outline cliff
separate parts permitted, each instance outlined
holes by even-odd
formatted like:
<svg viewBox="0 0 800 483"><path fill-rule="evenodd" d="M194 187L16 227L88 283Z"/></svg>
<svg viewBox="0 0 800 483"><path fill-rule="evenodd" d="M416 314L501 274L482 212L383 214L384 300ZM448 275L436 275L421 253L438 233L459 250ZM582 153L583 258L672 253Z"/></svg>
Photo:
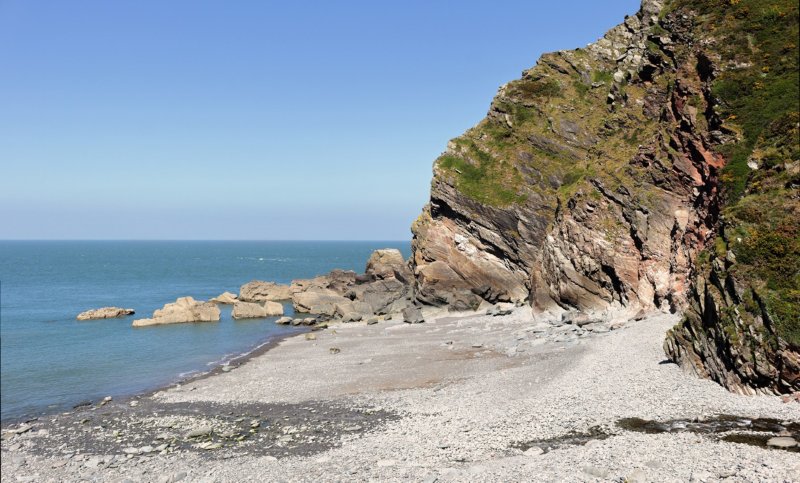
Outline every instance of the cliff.
<svg viewBox="0 0 800 483"><path fill-rule="evenodd" d="M426 304L475 307L483 300L530 303L536 310L558 312L565 310L638 312L658 309L686 312L685 320L671 332L664 348L675 361L734 390L790 391L800 389L798 374L798 305L800 301L798 134L797 41L798 9L796 2L644 0L641 9L587 48L544 54L535 66L499 89L484 120L450 143L434 164L430 201L412 227L416 300Z"/></svg>

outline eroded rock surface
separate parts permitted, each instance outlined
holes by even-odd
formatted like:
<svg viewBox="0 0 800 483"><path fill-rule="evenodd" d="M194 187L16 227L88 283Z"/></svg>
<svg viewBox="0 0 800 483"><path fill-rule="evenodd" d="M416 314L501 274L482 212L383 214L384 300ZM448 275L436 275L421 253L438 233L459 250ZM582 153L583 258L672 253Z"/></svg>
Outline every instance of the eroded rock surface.
<svg viewBox="0 0 800 483"><path fill-rule="evenodd" d="M234 319L259 318L282 316L284 313L284 309L282 303L270 301L256 302L244 302L238 301L233 305L232 316Z"/></svg>
<svg viewBox="0 0 800 483"><path fill-rule="evenodd" d="M135 327L140 327L156 325L180 323L201 322L212 322L220 320L220 311L216 304L210 302L198 301L190 297L181 297L176 300L176 302L167 304L161 309L155 311L152 318L134 320L132 324Z"/></svg>
<svg viewBox="0 0 800 483"><path fill-rule="evenodd" d="M291 297L291 291L289 286L271 282L254 280L244 285L240 288L239 300L247 302L276 301L289 300Z"/></svg>

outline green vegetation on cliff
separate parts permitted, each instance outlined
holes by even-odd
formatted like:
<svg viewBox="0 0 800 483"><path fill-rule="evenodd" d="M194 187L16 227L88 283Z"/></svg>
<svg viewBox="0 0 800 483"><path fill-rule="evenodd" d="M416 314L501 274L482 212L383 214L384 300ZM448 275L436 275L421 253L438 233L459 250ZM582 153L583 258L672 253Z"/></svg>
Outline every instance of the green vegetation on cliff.
<svg viewBox="0 0 800 483"><path fill-rule="evenodd" d="M739 314L746 321L763 314L770 319L777 335L796 347L800 347L800 202L797 188L800 184L800 78L798 74L798 2L794 0L710 0L689 2L681 0L671 3L670 10L691 9L700 14L697 29L714 39L713 46L720 58L718 62L723 68L713 82L712 91L719 103L717 112L724 121L723 125L735 133L740 140L719 147L727 162L721 177L722 184L721 244L734 255L735 263L728 259L726 271L747 294L739 303L734 302L729 307L732 314ZM724 251L715 255L722 260L727 256Z"/></svg>

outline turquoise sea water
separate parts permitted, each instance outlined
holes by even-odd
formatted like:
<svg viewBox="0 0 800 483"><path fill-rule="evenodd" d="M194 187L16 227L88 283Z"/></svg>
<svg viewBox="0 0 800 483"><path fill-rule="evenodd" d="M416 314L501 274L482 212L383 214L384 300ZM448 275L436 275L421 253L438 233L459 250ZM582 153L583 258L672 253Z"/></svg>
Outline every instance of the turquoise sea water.
<svg viewBox="0 0 800 483"><path fill-rule="evenodd" d="M410 242L350 242L52 241L0 241L0 306L1 418L5 420L68 408L77 403L107 396L123 396L152 389L193 373L205 371L228 358L250 351L270 339L296 329L274 325L275 318L233 321L230 316L230 307L222 306L222 320L218 323L183 324L133 329L130 324L134 318L149 317L155 309L184 295L206 300L227 290L236 293L241 285L255 278L285 283L297 278L307 278L338 268L362 271L372 250L389 247L400 248L407 257L410 251ZM137 314L126 318L79 322L74 317L83 310L105 306L117 306L136 309ZM287 313L291 314L291 304L286 304Z"/></svg>

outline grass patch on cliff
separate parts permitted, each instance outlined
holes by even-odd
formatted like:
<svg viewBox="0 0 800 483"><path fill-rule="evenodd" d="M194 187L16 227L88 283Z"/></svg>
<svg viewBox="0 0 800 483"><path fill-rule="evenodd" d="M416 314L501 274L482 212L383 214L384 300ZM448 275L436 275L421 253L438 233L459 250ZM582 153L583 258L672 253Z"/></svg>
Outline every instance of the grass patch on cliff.
<svg viewBox="0 0 800 483"><path fill-rule="evenodd" d="M548 78L542 78L540 79L523 79L509 83L509 90L511 94L525 100L537 100L550 98L559 96L562 91L560 84L557 80Z"/></svg>
<svg viewBox="0 0 800 483"><path fill-rule="evenodd" d="M718 44L723 59L740 67L725 69L713 83L712 92L719 102L719 113L728 125L736 125L742 136L741 142L725 146L721 150L728 162L722 174L726 197L732 201L744 195L750 173L747 163L757 145L769 140L765 127L790 112L798 111L800 104L800 76L798 72L798 0L747 0L723 1L715 0L689 1L682 0L673 2L675 6L685 5L689 8L699 12L708 29L723 38Z"/></svg>
<svg viewBox="0 0 800 483"><path fill-rule="evenodd" d="M521 203L527 198L518 193L521 181L517 168L497 160L488 153L483 151L471 141L461 141L464 146L468 159L450 153L442 155L437 161L437 166L454 174L456 182L456 186L461 193L474 200L487 205L497 207L505 207L515 203Z"/></svg>

